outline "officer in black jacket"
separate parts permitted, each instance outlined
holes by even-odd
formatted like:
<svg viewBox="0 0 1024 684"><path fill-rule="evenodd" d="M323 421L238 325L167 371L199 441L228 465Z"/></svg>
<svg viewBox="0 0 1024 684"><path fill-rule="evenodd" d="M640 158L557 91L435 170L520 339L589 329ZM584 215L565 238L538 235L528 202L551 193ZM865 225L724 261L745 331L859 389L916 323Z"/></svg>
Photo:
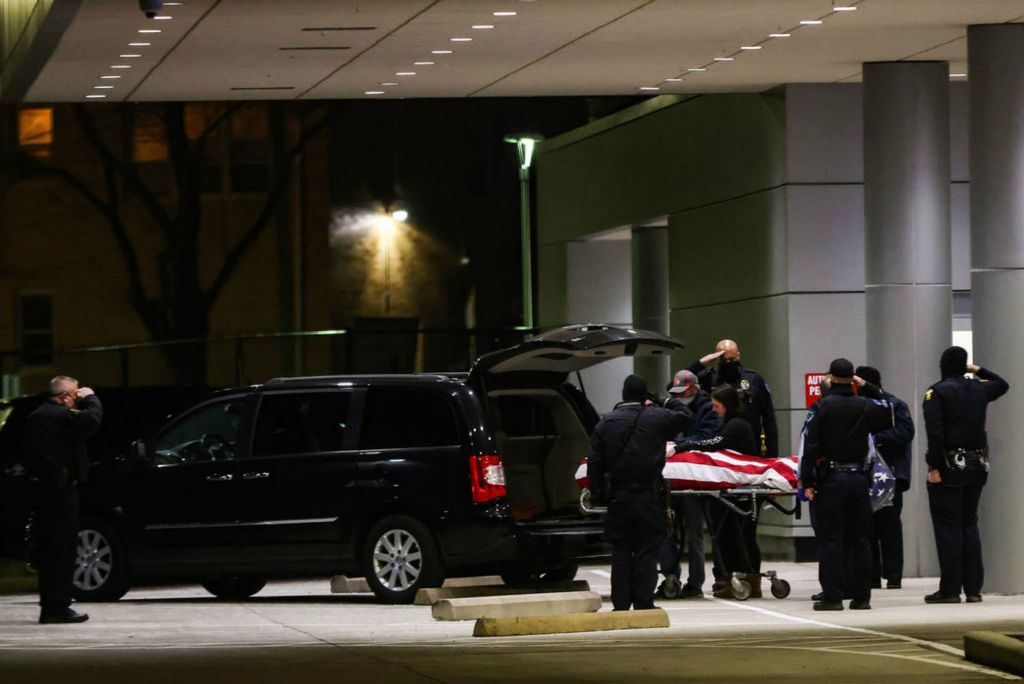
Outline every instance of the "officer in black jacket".
<svg viewBox="0 0 1024 684"><path fill-rule="evenodd" d="M818 403L808 423L800 475L807 499L815 502L819 557L819 576L823 597L814 603L814 610L841 610L844 586L844 546L851 543L850 559L857 565L850 573L848 590L852 594L851 609L870 609L870 544L872 525L872 511L869 496L871 482L867 464L868 436L891 426L891 414L878 388L855 376L853 364L845 358L833 360L829 369L831 389ZM853 383L860 387L860 397L854 394Z"/></svg>
<svg viewBox="0 0 1024 684"><path fill-rule="evenodd" d="M870 366L858 366L855 371L856 375L879 388L892 413L892 426L873 435L878 453L888 466L896 480L895 492L892 505L884 507L874 513L872 548L872 587L880 588L883 575L887 580L886 589L901 589L903 566L903 534L901 516L903 504L903 493L909 489L911 474L911 446L915 433L915 429L909 406L902 400L883 389L879 370Z"/></svg>
<svg viewBox="0 0 1024 684"><path fill-rule="evenodd" d="M33 532L37 542L35 562L39 571L40 623L69 623L86 621L88 616L71 609L71 593L76 549L78 502L77 483L86 481L89 465L85 440L99 429L103 413L101 403L89 387L79 387L77 380L66 376L57 376L50 381L50 398L27 417L23 435L23 452L26 456L26 463L35 481L35 510Z"/></svg>
<svg viewBox="0 0 1024 684"><path fill-rule="evenodd" d="M1009 384L994 372L967 363L967 351L955 345L945 350L940 359L941 381L931 386L925 393L923 408L927 437L928 495L940 564L941 576L939 590L925 597L926 603L959 603L962 588L968 602L980 602L984 574L978 520L978 508L982 489L987 481L989 466L987 438L985 429L987 405L1008 392ZM964 378L966 372L974 373L976 379Z"/></svg>
<svg viewBox="0 0 1024 684"><path fill-rule="evenodd" d="M587 460L589 485L593 500L599 504L607 500L606 532L613 545L612 568L612 602L615 610L652 609L657 575L657 553L665 536L666 526L665 484L662 474L665 461L666 442L686 427L693 414L680 402L671 399L664 409L647 400L647 382L639 376L629 375L624 382L621 402L597 424L592 434Z"/></svg>
<svg viewBox="0 0 1024 684"><path fill-rule="evenodd" d="M740 350L736 342L726 339L718 342L713 353L707 355L693 362L687 369L697 375L702 389L709 394L714 389L723 384L731 385L745 394L746 409L743 415L750 424L759 448L764 434L764 454L755 454L774 458L778 457L778 430L770 388L762 376L753 370L745 369L740 363ZM717 369L708 367L717 362Z"/></svg>

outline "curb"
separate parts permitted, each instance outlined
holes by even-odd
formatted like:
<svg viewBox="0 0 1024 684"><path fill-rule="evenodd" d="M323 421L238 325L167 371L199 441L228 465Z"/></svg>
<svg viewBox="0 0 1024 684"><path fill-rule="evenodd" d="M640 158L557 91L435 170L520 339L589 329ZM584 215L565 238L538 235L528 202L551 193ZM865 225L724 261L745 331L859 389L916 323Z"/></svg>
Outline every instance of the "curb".
<svg viewBox="0 0 1024 684"><path fill-rule="evenodd" d="M1024 634L1012 634L984 631L968 632L964 637L965 660L1019 675L1024 676Z"/></svg>
<svg viewBox="0 0 1024 684"><path fill-rule="evenodd" d="M431 610L434 620L475 620L481 618L504 618L533 617L593 612L600 610L602 603L601 596L593 592L565 592L563 593L529 594L506 596L480 597L443 599L434 604Z"/></svg>
<svg viewBox="0 0 1024 684"><path fill-rule="evenodd" d="M574 581L572 582L529 587L520 587L500 585L454 586L448 587L419 589L415 597L414 604L422 606L432 605L441 600L459 598L520 595L545 594L563 592L590 591L589 583L585 581Z"/></svg>
<svg viewBox="0 0 1024 684"><path fill-rule="evenodd" d="M473 637L493 637L567 633L637 629L666 628L670 626L668 615L663 609L630 611L612 611L531 617L501 618L481 618L477 620L473 633Z"/></svg>

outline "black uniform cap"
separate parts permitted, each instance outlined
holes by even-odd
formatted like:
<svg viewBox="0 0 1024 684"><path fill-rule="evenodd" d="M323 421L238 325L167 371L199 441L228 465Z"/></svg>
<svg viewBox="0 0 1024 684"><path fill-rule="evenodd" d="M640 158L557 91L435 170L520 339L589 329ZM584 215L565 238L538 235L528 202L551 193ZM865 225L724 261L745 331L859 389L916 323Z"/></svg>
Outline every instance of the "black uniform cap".
<svg viewBox="0 0 1024 684"><path fill-rule="evenodd" d="M838 378L852 378L854 374L854 366L850 360L843 358L837 358L830 363L829 370L829 374Z"/></svg>

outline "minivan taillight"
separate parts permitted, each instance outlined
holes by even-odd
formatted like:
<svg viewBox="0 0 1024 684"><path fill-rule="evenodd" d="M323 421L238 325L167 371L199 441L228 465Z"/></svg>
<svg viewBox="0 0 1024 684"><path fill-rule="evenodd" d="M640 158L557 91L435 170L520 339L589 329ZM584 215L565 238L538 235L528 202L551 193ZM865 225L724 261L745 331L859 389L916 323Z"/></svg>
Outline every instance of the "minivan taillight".
<svg viewBox="0 0 1024 684"><path fill-rule="evenodd" d="M506 484L505 475L501 455L471 455L469 458L472 500L476 503L483 503L499 497L506 496Z"/></svg>

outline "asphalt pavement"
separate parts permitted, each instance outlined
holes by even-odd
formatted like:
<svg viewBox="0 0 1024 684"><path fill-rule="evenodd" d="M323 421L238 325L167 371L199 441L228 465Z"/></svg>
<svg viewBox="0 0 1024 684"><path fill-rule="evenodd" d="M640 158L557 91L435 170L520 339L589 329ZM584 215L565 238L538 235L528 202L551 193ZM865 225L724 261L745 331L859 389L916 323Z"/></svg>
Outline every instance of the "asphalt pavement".
<svg viewBox="0 0 1024 684"><path fill-rule="evenodd" d="M984 604L924 605L923 595L935 589L935 579L907 579L901 590L875 590L870 611L813 612L809 598L817 589L815 564L774 564L794 588L789 598L740 602L711 599L660 601L672 620L668 629L481 639L472 637L473 622L439 622L432 619L429 607L376 605L370 595L330 595L328 579L273 582L253 598L238 602L218 601L196 586L138 589L115 603L75 605L91 614L91 621L80 625L38 625L35 597L27 594L0 597L0 682L147 682L400 682L809 682L835 684L850 682L990 682L1018 678L962 660L962 635L973 630L1023 631L1024 597L986 596ZM610 589L608 567L584 567L578 576L607 598Z"/></svg>

